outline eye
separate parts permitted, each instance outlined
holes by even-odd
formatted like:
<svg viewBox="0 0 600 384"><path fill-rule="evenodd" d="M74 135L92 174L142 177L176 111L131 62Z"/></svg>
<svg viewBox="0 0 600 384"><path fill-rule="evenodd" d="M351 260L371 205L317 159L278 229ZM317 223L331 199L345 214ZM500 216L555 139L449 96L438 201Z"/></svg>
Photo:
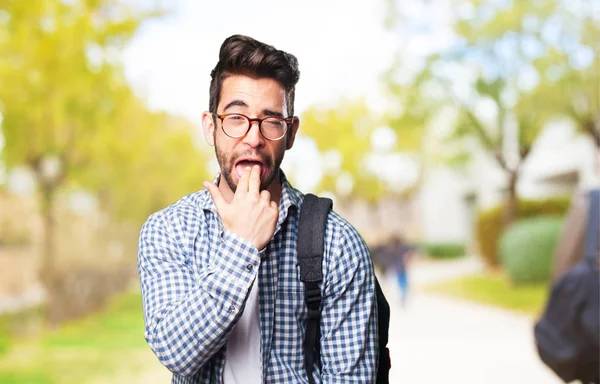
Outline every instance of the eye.
<svg viewBox="0 0 600 384"><path fill-rule="evenodd" d="M281 128L283 124L283 121L276 118L268 118L264 120L263 123L267 128Z"/></svg>

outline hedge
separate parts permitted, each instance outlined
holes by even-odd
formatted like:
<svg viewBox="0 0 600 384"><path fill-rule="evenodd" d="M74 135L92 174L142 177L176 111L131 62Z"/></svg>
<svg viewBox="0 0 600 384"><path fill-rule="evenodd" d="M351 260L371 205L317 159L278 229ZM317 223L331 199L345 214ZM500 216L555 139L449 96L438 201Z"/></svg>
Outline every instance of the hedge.
<svg viewBox="0 0 600 384"><path fill-rule="evenodd" d="M555 248L563 227L563 220L555 216L538 216L517 221L508 228L500 238L498 251L502 265L513 283L517 284L534 283L544 283L550 281Z"/></svg>
<svg viewBox="0 0 600 384"><path fill-rule="evenodd" d="M500 263L497 252L499 239L503 231L504 215L504 204L501 204L480 212L476 220L476 236L478 249L479 253L488 266L499 266ZM520 200L518 204L518 219L530 217L551 215L563 217L569 208L570 204L570 198L566 197L561 197L542 200Z"/></svg>
<svg viewBox="0 0 600 384"><path fill-rule="evenodd" d="M455 243L430 243L426 244L422 244L420 248L424 250L428 257L436 259L451 259L461 257L465 255L465 247L463 244Z"/></svg>

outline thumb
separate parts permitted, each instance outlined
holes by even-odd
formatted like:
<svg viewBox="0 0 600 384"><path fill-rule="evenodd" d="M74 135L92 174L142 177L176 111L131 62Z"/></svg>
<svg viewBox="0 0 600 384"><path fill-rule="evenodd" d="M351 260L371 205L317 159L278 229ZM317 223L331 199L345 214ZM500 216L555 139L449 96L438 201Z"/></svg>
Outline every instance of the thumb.
<svg viewBox="0 0 600 384"><path fill-rule="evenodd" d="M203 181L203 186L207 189L210 194L219 213L222 212L222 211L227 204L225 200L217 186L213 183L205 181L204 183Z"/></svg>

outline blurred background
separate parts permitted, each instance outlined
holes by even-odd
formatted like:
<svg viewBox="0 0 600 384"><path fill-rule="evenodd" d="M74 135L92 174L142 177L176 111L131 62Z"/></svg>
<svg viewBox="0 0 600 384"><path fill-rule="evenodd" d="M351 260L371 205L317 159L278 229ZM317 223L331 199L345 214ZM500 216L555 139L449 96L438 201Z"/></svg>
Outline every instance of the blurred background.
<svg viewBox="0 0 600 384"><path fill-rule="evenodd" d="M368 243L392 310L390 341L393 383L559 383L538 358L531 330L545 304L560 238L565 238L565 218L577 195L598 183L600 134L600 2L593 0L517 0L229 1L220 2L128 0L0 0L0 383L167 383L171 378L145 345L136 263L138 230L149 215L210 181L218 168L212 151L201 135L200 115L208 106L208 86L221 42L231 34L243 33L297 55L302 76L296 90L296 110L302 124L296 144L286 155L282 168L298 189L333 197L335 209L355 225Z"/></svg>

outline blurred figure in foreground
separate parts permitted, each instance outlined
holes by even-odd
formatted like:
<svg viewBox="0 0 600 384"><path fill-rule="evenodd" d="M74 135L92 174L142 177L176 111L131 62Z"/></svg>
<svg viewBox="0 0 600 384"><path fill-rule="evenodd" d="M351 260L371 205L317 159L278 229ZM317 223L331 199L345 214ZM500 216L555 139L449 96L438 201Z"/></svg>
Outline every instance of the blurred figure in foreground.
<svg viewBox="0 0 600 384"><path fill-rule="evenodd" d="M553 282L557 281L570 269L584 259L584 241L591 201L590 197L592 190L582 189L574 194L572 202L566 217L563 231L556 247L552 278ZM595 189L600 188L596 185Z"/></svg>
<svg viewBox="0 0 600 384"><path fill-rule="evenodd" d="M584 384L600 384L600 273L599 269L600 255L600 188L596 185L574 197L572 205L567 215L563 231L557 246L551 292L544 313L534 327L535 340L540 359L566 383L577 380Z"/></svg>

